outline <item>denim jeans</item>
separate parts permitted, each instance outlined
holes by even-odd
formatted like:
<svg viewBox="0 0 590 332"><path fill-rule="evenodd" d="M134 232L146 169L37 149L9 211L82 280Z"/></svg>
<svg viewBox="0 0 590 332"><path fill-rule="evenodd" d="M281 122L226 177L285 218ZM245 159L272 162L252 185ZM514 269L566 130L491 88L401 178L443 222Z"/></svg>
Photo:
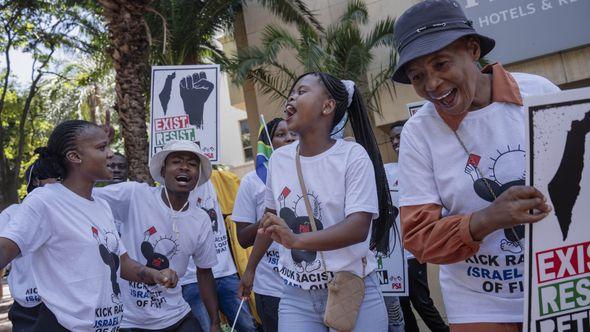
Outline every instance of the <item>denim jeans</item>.
<svg viewBox="0 0 590 332"><path fill-rule="evenodd" d="M328 289L314 290L306 290L286 285L283 288L283 294L279 306L279 331L300 332L325 332L330 330L323 322L323 318L327 301L328 293ZM387 313L383 297L380 290L378 281L375 273L371 273L365 279L365 295L358 314L355 327L353 332L388 332L388 324Z"/></svg>
<svg viewBox="0 0 590 332"><path fill-rule="evenodd" d="M238 286L240 281L236 273L228 276L215 279L216 283L218 299L220 310L227 318L230 325L233 323L240 304L240 300L237 295ZM182 286L182 293L184 298L190 306L193 313L199 322L203 331L210 331L211 322L207 311L201 299L197 283L193 283ZM240 332L252 332L256 331L253 318L249 309L248 303L243 304L236 326L236 330Z"/></svg>
<svg viewBox="0 0 590 332"><path fill-rule="evenodd" d="M264 332L278 332L278 311L280 300L280 298L256 293L255 292L256 308L259 316L262 322L262 327Z"/></svg>
<svg viewBox="0 0 590 332"><path fill-rule="evenodd" d="M404 332L405 330L404 321L404 317L402 312L399 298L394 296L385 296L384 298L387 310L388 318L388 332Z"/></svg>

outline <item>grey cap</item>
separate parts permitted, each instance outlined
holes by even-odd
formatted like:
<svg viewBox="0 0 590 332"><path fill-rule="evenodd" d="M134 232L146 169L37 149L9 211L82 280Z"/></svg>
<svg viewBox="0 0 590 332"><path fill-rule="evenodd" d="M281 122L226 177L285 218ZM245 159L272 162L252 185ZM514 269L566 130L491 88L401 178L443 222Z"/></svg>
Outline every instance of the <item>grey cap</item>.
<svg viewBox="0 0 590 332"><path fill-rule="evenodd" d="M405 72L404 66L411 61L422 56L437 52L462 37L470 35L479 37L482 57L491 51L495 45L495 41L488 37L478 34L472 26L472 22L468 20L459 4L453 0L425 0L407 9L396 21L394 29L394 43L399 57L392 80L400 83L411 84Z"/></svg>

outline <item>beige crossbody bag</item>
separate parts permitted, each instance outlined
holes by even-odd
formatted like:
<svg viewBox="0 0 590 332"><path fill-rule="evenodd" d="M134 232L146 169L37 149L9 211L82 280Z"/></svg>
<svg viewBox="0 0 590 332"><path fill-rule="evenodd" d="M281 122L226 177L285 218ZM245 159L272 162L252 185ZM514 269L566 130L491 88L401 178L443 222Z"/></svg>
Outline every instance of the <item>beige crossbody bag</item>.
<svg viewBox="0 0 590 332"><path fill-rule="evenodd" d="M362 258L363 270L363 277L360 277L353 273L346 271L334 272L334 278L328 283L328 298L324 316L324 324L338 331L344 332L351 331L354 329L361 304L365 294L365 286L364 282L366 262L366 258ZM316 233L317 227L312 209L308 198L307 191L302 173L300 158L299 147L297 147L296 166L298 176L308 216L309 217L312 230ZM325 272L328 273L326 264L323 253L319 251L321 262Z"/></svg>

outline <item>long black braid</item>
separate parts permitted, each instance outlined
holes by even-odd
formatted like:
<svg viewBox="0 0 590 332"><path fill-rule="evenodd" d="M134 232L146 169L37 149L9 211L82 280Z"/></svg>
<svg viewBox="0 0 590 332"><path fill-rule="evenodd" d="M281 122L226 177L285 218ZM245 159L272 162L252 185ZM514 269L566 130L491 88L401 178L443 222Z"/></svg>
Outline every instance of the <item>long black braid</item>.
<svg viewBox="0 0 590 332"><path fill-rule="evenodd" d="M79 134L86 128L97 126L96 124L81 120L68 120L57 125L52 132L50 136L46 147L36 148L35 153L39 154L39 167L45 170L46 176L54 178L63 179L67 178L66 155L69 151L76 149L75 141Z"/></svg>
<svg viewBox="0 0 590 332"><path fill-rule="evenodd" d="M302 75L296 79L294 85L303 77L311 74L319 78L329 94L336 102L335 113L331 128L332 129L340 122L348 110L349 120L354 133L356 142L365 148L373 164L375 176L379 208L379 218L373 221L372 232L370 242L370 248L385 254L389 252L389 231L395 222L395 217L391 201L389 189L381 156L361 94L355 86L351 104L348 108L348 93L344 84L341 80L329 74L321 72L311 72Z"/></svg>

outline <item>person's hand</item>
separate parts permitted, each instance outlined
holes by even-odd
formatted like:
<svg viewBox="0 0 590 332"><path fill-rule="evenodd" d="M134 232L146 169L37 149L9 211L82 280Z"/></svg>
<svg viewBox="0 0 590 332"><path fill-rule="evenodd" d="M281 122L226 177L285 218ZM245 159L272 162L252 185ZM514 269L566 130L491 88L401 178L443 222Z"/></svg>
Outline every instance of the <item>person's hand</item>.
<svg viewBox="0 0 590 332"><path fill-rule="evenodd" d="M296 249L298 241L298 235L294 233L283 219L272 213L266 212L260 222L260 227L259 232L271 237L275 242L279 243L288 249Z"/></svg>
<svg viewBox="0 0 590 332"><path fill-rule="evenodd" d="M246 269L241 277L240 283L239 285L237 294L240 299L249 298L250 295L252 291L253 284L255 273L255 272L247 268Z"/></svg>
<svg viewBox="0 0 590 332"><path fill-rule="evenodd" d="M167 288L172 288L176 287L178 280L177 273L173 270L168 268L168 269L159 270L151 269L153 279L155 284L159 284Z"/></svg>
<svg viewBox="0 0 590 332"><path fill-rule="evenodd" d="M108 109L105 114L105 121L102 127L104 131L108 138L108 143L111 144L114 142L115 132L115 130L111 124L110 119L110 112Z"/></svg>
<svg viewBox="0 0 590 332"><path fill-rule="evenodd" d="M529 186L513 186L496 198L492 204L487 207L472 214L470 224L470 229L473 239L477 241L481 240L490 233L500 229L510 228L521 224L534 223L539 221L546 217L552 209L546 202L546 199L540 191L533 187ZM533 214L529 213L532 209Z"/></svg>

